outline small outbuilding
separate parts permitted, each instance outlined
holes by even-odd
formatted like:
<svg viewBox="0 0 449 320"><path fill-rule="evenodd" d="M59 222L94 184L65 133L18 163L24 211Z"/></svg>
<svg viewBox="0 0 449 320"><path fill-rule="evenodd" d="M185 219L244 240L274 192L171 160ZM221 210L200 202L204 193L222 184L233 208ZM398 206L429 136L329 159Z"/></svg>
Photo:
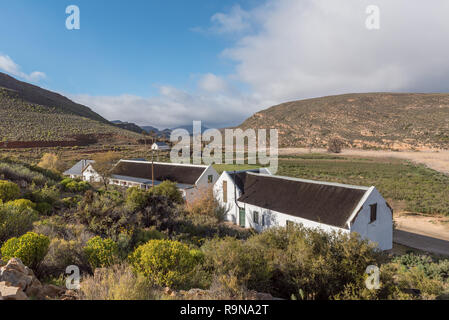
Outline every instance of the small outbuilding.
<svg viewBox="0 0 449 320"><path fill-rule="evenodd" d="M153 143L153 144L151 148L153 150L162 151L166 151L170 150L170 148L166 143L162 142L157 142Z"/></svg>
<svg viewBox="0 0 449 320"><path fill-rule="evenodd" d="M64 176L67 176L73 179L82 179L83 177L83 170L90 164L95 162L92 160L79 160L81 161L77 162L74 166L63 173Z"/></svg>

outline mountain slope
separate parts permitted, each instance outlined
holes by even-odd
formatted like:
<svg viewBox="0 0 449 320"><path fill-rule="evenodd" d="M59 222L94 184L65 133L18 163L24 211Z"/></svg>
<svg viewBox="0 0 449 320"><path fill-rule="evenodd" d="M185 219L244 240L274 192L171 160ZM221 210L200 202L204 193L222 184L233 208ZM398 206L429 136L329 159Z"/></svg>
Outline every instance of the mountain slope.
<svg viewBox="0 0 449 320"><path fill-rule="evenodd" d="M241 129L274 128L279 129L279 145L285 147L325 147L331 137L339 137L350 147L373 149L408 149L449 148L449 94L365 93L367 94L348 94L296 101L284 103L256 113L239 126Z"/></svg>
<svg viewBox="0 0 449 320"><path fill-rule="evenodd" d="M117 127L112 124L86 106L80 105L58 94L17 80L4 74L0 73L0 141L3 147L6 141L9 147L26 145L17 142L50 141L59 141L61 145L76 145L78 140L84 144L95 142L100 137L117 137L134 140L141 136ZM25 146L34 146L32 143Z"/></svg>
<svg viewBox="0 0 449 320"><path fill-rule="evenodd" d="M49 91L28 83L20 81L4 73L0 73L0 87L14 91L24 100L33 104L52 107L65 113L68 113L107 123L108 121L87 107L76 103L57 93Z"/></svg>

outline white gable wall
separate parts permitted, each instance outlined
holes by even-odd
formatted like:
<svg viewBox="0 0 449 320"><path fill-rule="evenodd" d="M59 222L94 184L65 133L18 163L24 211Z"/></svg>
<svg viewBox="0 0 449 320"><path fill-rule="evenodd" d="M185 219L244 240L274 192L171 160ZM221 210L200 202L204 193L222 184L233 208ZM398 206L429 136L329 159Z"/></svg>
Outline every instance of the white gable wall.
<svg viewBox="0 0 449 320"><path fill-rule="evenodd" d="M238 224L238 208L235 202L241 195L240 191L234 183L232 179L227 172L223 172L221 176L218 179L214 186L214 193L215 197L219 202L222 207L226 208L227 212L226 217L225 215L225 220ZM223 200L223 182L227 180L227 201L226 204Z"/></svg>
<svg viewBox="0 0 449 320"><path fill-rule="evenodd" d="M83 173L83 180L89 182L102 182L102 178L101 177L94 169L90 163L84 170Z"/></svg>
<svg viewBox="0 0 449 320"><path fill-rule="evenodd" d="M198 179L195 184L198 188L211 187L215 184L219 177L219 176L215 169L211 166L209 166L202 174ZM208 178L211 174L212 176L212 181L210 184Z"/></svg>
<svg viewBox="0 0 449 320"><path fill-rule="evenodd" d="M350 228L351 232L358 232L363 239L367 239L378 244L378 248L382 250L388 250L392 249L393 235L393 221L392 212L385 200L375 187L364 202L361 210L357 215ZM377 218L375 222L370 223L370 204L377 204Z"/></svg>

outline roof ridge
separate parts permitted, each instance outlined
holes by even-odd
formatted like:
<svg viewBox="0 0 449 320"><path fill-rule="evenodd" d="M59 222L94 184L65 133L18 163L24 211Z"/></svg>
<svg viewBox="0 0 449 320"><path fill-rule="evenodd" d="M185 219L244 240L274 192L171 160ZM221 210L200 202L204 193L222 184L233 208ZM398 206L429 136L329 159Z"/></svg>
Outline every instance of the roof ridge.
<svg viewBox="0 0 449 320"><path fill-rule="evenodd" d="M166 165L179 166L194 167L207 169L210 166L206 165L187 164L179 163L160 162L158 162L154 161L153 164ZM122 159L118 162L124 162L139 163L143 163L150 164L153 162L149 161L131 160Z"/></svg>
<svg viewBox="0 0 449 320"><path fill-rule="evenodd" d="M257 173L248 172L248 174L270 178L274 178L287 180L301 182L315 184L332 186L346 188L350 189L363 190L367 191L372 187L363 186L359 186L346 184L331 182L322 181L305 179L292 177L275 175L270 175L262 173Z"/></svg>

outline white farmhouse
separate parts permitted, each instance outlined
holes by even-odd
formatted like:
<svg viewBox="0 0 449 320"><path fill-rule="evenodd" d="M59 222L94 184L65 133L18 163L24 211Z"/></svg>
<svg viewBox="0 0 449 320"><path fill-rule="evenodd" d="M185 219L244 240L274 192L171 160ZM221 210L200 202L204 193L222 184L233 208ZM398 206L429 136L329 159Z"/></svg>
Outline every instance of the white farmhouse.
<svg viewBox="0 0 449 320"><path fill-rule="evenodd" d="M63 173L64 176L68 176L73 179L82 179L83 177L83 170L90 164L95 162L92 160L81 160L74 165L74 166Z"/></svg>
<svg viewBox="0 0 449 320"><path fill-rule="evenodd" d="M162 142L157 142L153 143L153 144L151 148L152 150L161 151L166 151L170 150L170 148L166 143Z"/></svg>
<svg viewBox="0 0 449 320"><path fill-rule="evenodd" d="M110 178L110 183L126 187L138 187L146 189L153 185L153 173L154 175L154 185L158 185L164 181L171 181L176 183L186 201L190 201L197 197L200 193L208 188L212 188L219 176L212 166L185 164L156 162L152 163L147 161L129 160L121 160L115 165Z"/></svg>
<svg viewBox="0 0 449 320"><path fill-rule="evenodd" d="M393 210L374 186L366 187L316 181L271 175L263 169L247 171L231 172L223 172L214 187L214 193L219 202L228 209L227 220L246 228L252 228L258 231L277 226L285 226L291 223L298 223L310 228L319 228L327 232L338 231L345 233L356 232L364 239L377 243L379 249L384 250L392 249L393 231Z"/></svg>

